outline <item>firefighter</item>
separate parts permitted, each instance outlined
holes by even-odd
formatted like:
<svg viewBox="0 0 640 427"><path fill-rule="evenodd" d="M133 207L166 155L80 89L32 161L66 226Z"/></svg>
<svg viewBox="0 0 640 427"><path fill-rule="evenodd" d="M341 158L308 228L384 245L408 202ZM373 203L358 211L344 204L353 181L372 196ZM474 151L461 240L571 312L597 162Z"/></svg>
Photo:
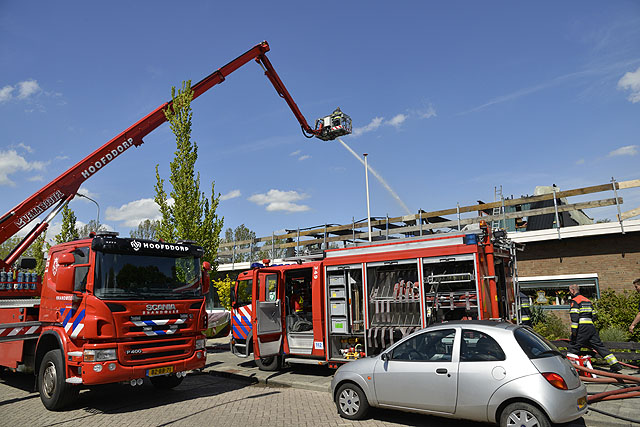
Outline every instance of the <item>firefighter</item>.
<svg viewBox="0 0 640 427"><path fill-rule="evenodd" d="M582 347L589 347L594 349L608 364L612 372L618 372L622 370L621 366L614 355L610 352L600 339L598 332L593 324L594 316L593 306L589 299L580 294L579 287L576 283L569 286L569 291L572 297L570 307L571 329L571 339L569 347L569 351L578 355Z"/></svg>
<svg viewBox="0 0 640 427"><path fill-rule="evenodd" d="M300 287L301 286L296 284L295 286L294 284L294 290L292 296L292 303L295 314L301 316L304 310L304 298L301 291Z"/></svg>
<svg viewBox="0 0 640 427"><path fill-rule="evenodd" d="M521 292L519 292L520 306L520 316L521 324L527 326L531 326L530 300L528 296Z"/></svg>

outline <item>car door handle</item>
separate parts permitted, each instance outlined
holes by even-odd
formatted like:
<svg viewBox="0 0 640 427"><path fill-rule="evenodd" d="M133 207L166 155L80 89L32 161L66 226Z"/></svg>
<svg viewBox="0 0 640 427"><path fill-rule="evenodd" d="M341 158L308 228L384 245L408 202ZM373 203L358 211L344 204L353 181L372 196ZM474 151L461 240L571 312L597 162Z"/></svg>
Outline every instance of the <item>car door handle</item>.
<svg viewBox="0 0 640 427"><path fill-rule="evenodd" d="M436 368L436 373L439 374L445 374L449 371L445 368L438 368L437 370Z"/></svg>

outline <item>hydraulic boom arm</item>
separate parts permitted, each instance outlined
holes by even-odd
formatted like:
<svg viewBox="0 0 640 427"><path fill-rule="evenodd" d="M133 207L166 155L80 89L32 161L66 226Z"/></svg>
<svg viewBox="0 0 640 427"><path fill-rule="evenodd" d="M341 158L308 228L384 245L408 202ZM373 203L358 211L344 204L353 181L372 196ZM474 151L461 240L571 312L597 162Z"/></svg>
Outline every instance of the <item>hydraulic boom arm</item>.
<svg viewBox="0 0 640 427"><path fill-rule="evenodd" d="M17 233L33 220L55 205L55 207L45 220L35 226L20 243L4 260L0 260L0 268L9 268L38 236L45 231L53 217L75 196L82 183L107 164L133 146L141 146L144 137L166 121L164 111L172 106L172 100L163 104L115 137L28 198L0 218L0 245ZM351 120L337 109L332 115L317 121L316 129L311 128L282 82L265 54L270 50L268 43L264 41L212 73L193 86L194 99L216 85L224 81L226 76L252 60L256 61L262 65L268 78L280 96L285 99L301 126L305 135L309 137L316 136L324 140L329 140L351 132ZM348 126L328 127L322 124L330 117L344 121L348 118Z"/></svg>

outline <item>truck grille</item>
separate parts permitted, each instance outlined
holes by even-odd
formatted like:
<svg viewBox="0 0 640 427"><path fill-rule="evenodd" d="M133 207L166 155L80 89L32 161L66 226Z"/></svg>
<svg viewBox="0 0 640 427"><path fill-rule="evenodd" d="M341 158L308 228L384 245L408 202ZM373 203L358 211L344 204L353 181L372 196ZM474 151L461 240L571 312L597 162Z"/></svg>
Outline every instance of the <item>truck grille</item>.
<svg viewBox="0 0 640 427"><path fill-rule="evenodd" d="M131 365L152 363L156 361L165 361L182 359L186 357L190 357L193 349L193 338L188 338L172 337L170 338L150 338L144 341L138 341L130 343L124 343L119 345L119 359L123 365Z"/></svg>

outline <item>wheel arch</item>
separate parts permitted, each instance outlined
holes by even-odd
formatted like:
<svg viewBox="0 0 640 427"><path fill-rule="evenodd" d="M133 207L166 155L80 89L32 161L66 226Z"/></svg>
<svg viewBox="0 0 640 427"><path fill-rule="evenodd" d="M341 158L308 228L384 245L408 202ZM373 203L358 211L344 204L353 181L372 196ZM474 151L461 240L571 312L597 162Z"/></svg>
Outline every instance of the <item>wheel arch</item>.
<svg viewBox="0 0 640 427"><path fill-rule="evenodd" d="M332 391L332 398L335 403L338 391L343 385L348 384L352 384L356 386L362 390L366 397L369 404L372 405L377 404L375 397L369 388L366 384L362 384L361 382L354 378L349 377L341 380L337 383Z"/></svg>
<svg viewBox="0 0 640 427"><path fill-rule="evenodd" d="M65 370L66 370L67 364L66 357L64 357L64 345L62 339L56 331L52 330L44 331L40 337L37 344L35 356L34 373L38 376L40 365L45 354L50 351L55 349L59 349L63 351L63 361Z"/></svg>
<svg viewBox="0 0 640 427"><path fill-rule="evenodd" d="M493 415L495 423L499 424L501 415L505 408L509 405L513 403L526 403L531 405L537 408L549 418L549 415L541 405L535 401L531 399L523 397L515 397L508 399L501 403L498 407Z"/></svg>

